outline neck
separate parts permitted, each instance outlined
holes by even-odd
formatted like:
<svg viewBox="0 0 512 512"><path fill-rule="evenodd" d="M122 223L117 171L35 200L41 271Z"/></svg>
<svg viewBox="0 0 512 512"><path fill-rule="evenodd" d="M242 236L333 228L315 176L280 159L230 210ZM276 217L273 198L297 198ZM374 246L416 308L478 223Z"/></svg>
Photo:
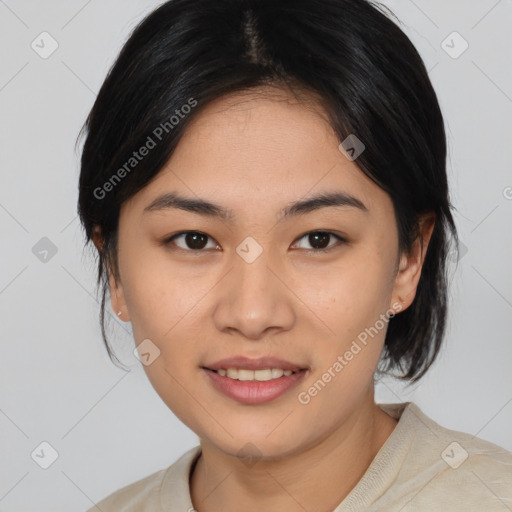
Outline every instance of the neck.
<svg viewBox="0 0 512 512"><path fill-rule="evenodd" d="M254 510L286 510L291 512L309 510L331 512L349 493L359 481L398 422L386 414L374 402L372 392L370 397L340 426L323 439L286 457L275 459L260 459L253 465L247 465L235 456L225 453L206 440L201 440L202 453L195 466L190 479L191 496L195 509L199 512Z"/></svg>

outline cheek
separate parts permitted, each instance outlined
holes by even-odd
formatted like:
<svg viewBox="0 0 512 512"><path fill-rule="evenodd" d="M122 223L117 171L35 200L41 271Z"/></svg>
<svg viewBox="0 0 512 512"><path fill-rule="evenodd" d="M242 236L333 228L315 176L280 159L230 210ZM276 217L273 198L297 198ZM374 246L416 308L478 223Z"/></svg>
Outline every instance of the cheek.
<svg viewBox="0 0 512 512"><path fill-rule="evenodd" d="M304 297L304 303L330 328L331 334L345 340L357 334L360 330L373 324L388 307L389 298L392 290L389 280L389 271L383 257L378 256L371 258L367 257L368 252L357 251L349 258L343 259L338 263L321 272L309 271L307 279L296 279L300 290L297 294L300 298Z"/></svg>
<svg viewBox="0 0 512 512"><path fill-rule="evenodd" d="M151 361L143 368L153 388L169 408L187 425L193 425L194 419L190 412L190 400L197 364L197 357L201 343L200 326L205 325L198 317L199 311L198 304L206 292L200 280L192 280L171 268L169 264L153 254L145 259L148 263L142 263L145 258L139 258L140 263L131 265L126 262L124 268L125 298L130 315L134 338L137 345L147 339L151 340L149 347Z"/></svg>
<svg viewBox="0 0 512 512"><path fill-rule="evenodd" d="M184 388L190 387L191 374L198 365L197 358L204 346L206 333L204 311L205 297L213 286L206 277L190 276L170 267L169 263L153 257L150 264L127 266L125 297L130 315L134 338L137 345L147 338L157 347L153 349L158 356L152 364L143 367L155 390L171 408L180 407Z"/></svg>
<svg viewBox="0 0 512 512"><path fill-rule="evenodd" d="M316 306L322 306L315 311L325 324L329 326L329 337L323 340L318 337L315 347L316 365L310 377L301 389L302 395L298 398L301 404L308 402L308 421L317 422L319 429L328 413L341 420L373 386L373 376L381 356L389 318L382 320L382 315L388 311L388 287L380 269L366 265L360 268L355 266L348 272L340 276L336 283L331 282L325 293L315 297ZM336 412L332 411L333 404L337 404Z"/></svg>
<svg viewBox="0 0 512 512"><path fill-rule="evenodd" d="M390 288L385 261L376 256L371 258L355 255L348 264L348 259L330 272L330 279L324 280L324 286L314 288L315 293L311 295L308 305L329 328L328 335L323 343L319 338L316 347L316 367L303 391L307 400L318 393L310 412L318 412L330 407L333 402L342 399L349 409L373 383L373 375L381 355L389 319L382 320L382 315L388 311ZM339 414L343 416L345 409L341 408Z"/></svg>
<svg viewBox="0 0 512 512"><path fill-rule="evenodd" d="M156 337L162 337L183 317L192 309L199 299L200 290L196 289L197 281L187 279L183 274L170 264L169 259L165 257L165 251L153 250L139 251L133 259L128 259L124 262L123 273L124 294L134 331L145 329L147 333L142 335L149 336L149 332Z"/></svg>

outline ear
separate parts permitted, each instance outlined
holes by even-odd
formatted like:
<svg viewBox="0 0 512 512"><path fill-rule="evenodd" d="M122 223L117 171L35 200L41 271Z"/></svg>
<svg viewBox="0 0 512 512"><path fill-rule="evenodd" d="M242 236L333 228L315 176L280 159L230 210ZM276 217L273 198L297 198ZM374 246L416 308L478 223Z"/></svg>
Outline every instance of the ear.
<svg viewBox="0 0 512 512"><path fill-rule="evenodd" d="M435 213L432 212L421 217L419 224L419 233L418 237L413 243L411 250L408 254L401 255L399 266L395 279L390 308L398 313L408 308L414 300L423 265L434 226L436 218Z"/></svg>
<svg viewBox="0 0 512 512"><path fill-rule="evenodd" d="M129 323L130 318L126 304L123 288L119 278L116 283L116 281L110 270L108 276L110 296L111 306L116 316L121 320ZM102 254L104 242L100 226L95 226L93 229L93 241L100 254Z"/></svg>

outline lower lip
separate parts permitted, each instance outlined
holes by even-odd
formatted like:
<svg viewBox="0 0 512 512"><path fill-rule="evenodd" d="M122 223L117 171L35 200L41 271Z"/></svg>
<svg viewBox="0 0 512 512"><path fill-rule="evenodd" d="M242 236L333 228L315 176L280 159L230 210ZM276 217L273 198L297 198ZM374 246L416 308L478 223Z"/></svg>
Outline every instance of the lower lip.
<svg viewBox="0 0 512 512"><path fill-rule="evenodd" d="M215 371L204 368L202 369L209 377L214 387L230 398L245 404L261 404L275 399L282 395L296 385L304 377L306 370L299 371L290 375L267 381L243 381L232 379L228 377L220 375Z"/></svg>

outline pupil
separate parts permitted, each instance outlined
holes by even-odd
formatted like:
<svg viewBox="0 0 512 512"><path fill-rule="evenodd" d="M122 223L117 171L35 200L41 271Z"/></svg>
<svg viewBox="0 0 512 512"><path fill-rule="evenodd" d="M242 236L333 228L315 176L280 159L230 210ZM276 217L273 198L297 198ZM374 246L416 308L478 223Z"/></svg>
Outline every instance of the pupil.
<svg viewBox="0 0 512 512"><path fill-rule="evenodd" d="M202 234L198 233L187 233L186 238L186 242L188 246L192 249L202 249L206 244L206 236Z"/></svg>
<svg viewBox="0 0 512 512"><path fill-rule="evenodd" d="M309 243L314 247L320 249L327 247L329 243L329 239L330 235L326 233L317 232L309 235Z"/></svg>

